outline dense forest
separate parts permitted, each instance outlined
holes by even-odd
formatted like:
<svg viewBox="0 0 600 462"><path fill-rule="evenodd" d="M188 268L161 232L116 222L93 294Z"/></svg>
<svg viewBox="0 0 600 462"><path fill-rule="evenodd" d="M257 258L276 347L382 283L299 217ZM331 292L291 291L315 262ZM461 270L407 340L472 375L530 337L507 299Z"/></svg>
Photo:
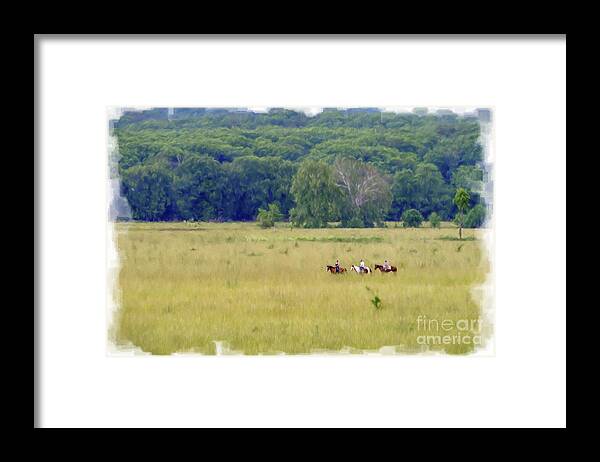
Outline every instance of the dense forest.
<svg viewBox="0 0 600 462"><path fill-rule="evenodd" d="M152 221L185 220L255 220L261 210L275 209L279 217L303 226L322 226L330 221L340 221L346 226L375 226L386 220L400 220L407 211L418 211L425 219L433 214L443 220L453 220L458 211L453 198L460 188L469 192L468 210L477 210L477 219L471 219L471 226L480 226L487 206L482 193L486 172L480 136L481 123L486 113L458 115L446 110L431 115L422 110L409 113L382 112L376 109L326 109L314 116L286 109L271 109L267 113L227 109L188 109L180 108L125 112L118 120L111 121L111 130L117 141L114 175L120 178L122 195L127 199L134 219Z"/></svg>

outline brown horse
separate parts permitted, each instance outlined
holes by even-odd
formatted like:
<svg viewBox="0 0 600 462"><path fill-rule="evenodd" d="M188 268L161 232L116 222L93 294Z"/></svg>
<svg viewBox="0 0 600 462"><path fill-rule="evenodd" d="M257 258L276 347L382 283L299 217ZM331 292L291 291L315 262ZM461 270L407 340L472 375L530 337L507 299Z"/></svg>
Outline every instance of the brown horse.
<svg viewBox="0 0 600 462"><path fill-rule="evenodd" d="M326 265L326 271L333 273L331 274L336 274L336 267L331 265ZM340 267L339 269L339 273L344 273L346 272L346 268Z"/></svg>
<svg viewBox="0 0 600 462"><path fill-rule="evenodd" d="M382 272L397 272L397 267L393 266L391 266L391 264L389 269L384 269L383 265L376 264L374 265L375 269L379 269Z"/></svg>

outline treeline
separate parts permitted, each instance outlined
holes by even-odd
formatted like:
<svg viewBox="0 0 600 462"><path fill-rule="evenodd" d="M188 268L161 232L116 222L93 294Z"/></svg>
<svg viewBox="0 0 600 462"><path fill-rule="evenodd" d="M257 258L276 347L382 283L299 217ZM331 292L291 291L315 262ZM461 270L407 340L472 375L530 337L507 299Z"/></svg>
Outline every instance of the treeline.
<svg viewBox="0 0 600 462"><path fill-rule="evenodd" d="M331 170L331 185L340 195L336 200L338 205L330 214L353 226L372 226L385 219L399 221L406 210L417 209L425 218L434 212L444 220L452 219L458 212L452 198L460 187L470 192L470 208L483 203L481 192L485 176L478 118L451 114L437 115L406 113L399 114L368 110L327 110L313 117L295 111L275 109L265 113L202 109L154 109L149 111L127 112L112 126L118 142L118 173L121 179L122 194L127 198L134 219L151 221L164 220L255 220L259 211L275 203L284 218L297 217L304 204L298 204L299 196L292 187L295 179L299 190L297 174L302 166L324 165ZM377 175L377 205L364 207L360 213L350 207L352 186L343 186L338 165L351 169L354 174ZM314 191L324 197L332 191ZM345 159L356 161L352 164L340 162Z"/></svg>

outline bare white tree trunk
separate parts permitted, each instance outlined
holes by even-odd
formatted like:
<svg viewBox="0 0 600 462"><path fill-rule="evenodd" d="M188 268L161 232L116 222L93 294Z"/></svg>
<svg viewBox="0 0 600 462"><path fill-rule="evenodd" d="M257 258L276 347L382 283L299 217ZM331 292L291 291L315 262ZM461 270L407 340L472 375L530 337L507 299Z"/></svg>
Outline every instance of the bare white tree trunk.
<svg viewBox="0 0 600 462"><path fill-rule="evenodd" d="M357 211L360 211L364 205L371 201L378 199L382 193L386 190L387 186L383 177L374 167L352 159L342 159L338 158L334 164L334 169L336 178L336 182L339 187L347 192L350 203Z"/></svg>

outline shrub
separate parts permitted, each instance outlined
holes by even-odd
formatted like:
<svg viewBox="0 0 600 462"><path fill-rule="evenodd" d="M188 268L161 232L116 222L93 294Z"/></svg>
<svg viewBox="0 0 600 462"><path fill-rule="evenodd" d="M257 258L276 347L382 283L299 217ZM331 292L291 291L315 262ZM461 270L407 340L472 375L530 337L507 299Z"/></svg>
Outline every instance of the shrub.
<svg viewBox="0 0 600 462"><path fill-rule="evenodd" d="M432 212L429 217L429 221L432 228L440 228L441 221L440 217L436 212Z"/></svg>
<svg viewBox="0 0 600 462"><path fill-rule="evenodd" d="M358 217L354 217L347 221L345 228L346 227L351 228L361 228L365 227L364 224L363 220L362 220Z"/></svg>
<svg viewBox="0 0 600 462"><path fill-rule="evenodd" d="M405 211L402 216L403 227L412 227L419 228L423 220L423 217L419 211L415 209L410 209Z"/></svg>
<svg viewBox="0 0 600 462"><path fill-rule="evenodd" d="M282 216L283 216L280 212L279 206L275 203L270 203L267 210L260 208L257 217L258 225L263 228L275 227L275 222L281 220Z"/></svg>

